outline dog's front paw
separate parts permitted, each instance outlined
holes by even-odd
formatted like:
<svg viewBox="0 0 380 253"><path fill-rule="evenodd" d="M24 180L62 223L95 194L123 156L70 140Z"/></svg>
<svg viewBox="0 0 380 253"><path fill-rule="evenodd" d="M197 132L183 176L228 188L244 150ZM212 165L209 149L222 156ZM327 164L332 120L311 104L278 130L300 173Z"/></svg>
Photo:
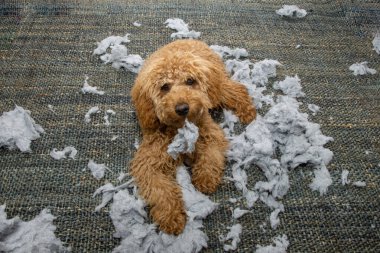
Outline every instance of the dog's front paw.
<svg viewBox="0 0 380 253"><path fill-rule="evenodd" d="M160 230L166 233L171 234L178 235L182 233L186 224L186 213L183 205L179 200L176 204L175 201L171 201L171 203L163 202L161 204L157 205L152 208L151 213L153 219L158 225Z"/></svg>
<svg viewBox="0 0 380 253"><path fill-rule="evenodd" d="M239 113L238 116L241 122L245 124L249 124L251 122L256 119L256 111L255 107L250 106L250 108L248 108L243 112Z"/></svg>
<svg viewBox="0 0 380 253"><path fill-rule="evenodd" d="M217 188L221 181L221 178L217 177L214 177L210 175L204 176L206 175L193 175L192 180L192 182L196 189L201 192L209 194L215 192Z"/></svg>

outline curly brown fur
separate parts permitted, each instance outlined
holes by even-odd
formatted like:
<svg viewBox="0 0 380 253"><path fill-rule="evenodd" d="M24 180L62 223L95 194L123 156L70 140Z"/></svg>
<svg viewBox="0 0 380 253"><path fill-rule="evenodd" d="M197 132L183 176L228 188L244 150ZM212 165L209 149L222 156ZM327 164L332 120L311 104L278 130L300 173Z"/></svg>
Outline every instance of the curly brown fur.
<svg viewBox="0 0 380 253"><path fill-rule="evenodd" d="M143 140L131 163L131 172L135 179L139 188L139 192L151 208L150 213L153 219L164 232L178 234L182 232L186 223L186 215L180 187L176 182L176 168L185 161L192 164L192 181L196 188L205 193L213 193L221 181L225 164L225 153L228 147L228 143L221 128L214 122L207 111L212 108L221 107L232 110L244 123L248 123L255 119L256 111L244 86L231 80L226 71L222 60L204 42L193 40L178 40L163 47L151 55L145 62L143 67L138 76L132 89L132 97L143 134ZM168 146L177 133L177 129L182 127L186 118L198 126L199 130L199 136L193 153L181 155L176 161L167 153Z"/></svg>

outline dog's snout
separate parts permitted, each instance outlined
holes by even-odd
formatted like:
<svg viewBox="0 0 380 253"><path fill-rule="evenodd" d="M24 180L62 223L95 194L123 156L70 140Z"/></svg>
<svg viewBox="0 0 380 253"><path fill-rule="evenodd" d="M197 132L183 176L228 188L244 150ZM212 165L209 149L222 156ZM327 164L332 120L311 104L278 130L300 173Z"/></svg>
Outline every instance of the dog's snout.
<svg viewBox="0 0 380 253"><path fill-rule="evenodd" d="M176 113L181 116L186 116L188 114L189 110L189 105L186 103L180 103L182 104L177 104L175 108Z"/></svg>

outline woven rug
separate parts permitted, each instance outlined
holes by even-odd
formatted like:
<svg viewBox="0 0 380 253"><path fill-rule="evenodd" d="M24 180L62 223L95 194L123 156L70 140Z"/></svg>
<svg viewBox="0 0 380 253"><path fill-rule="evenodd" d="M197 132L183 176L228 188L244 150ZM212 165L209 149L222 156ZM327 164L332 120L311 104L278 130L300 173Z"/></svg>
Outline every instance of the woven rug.
<svg viewBox="0 0 380 253"><path fill-rule="evenodd" d="M75 252L110 252L121 242L112 236L115 231L106 207L98 213L93 211L101 199L91 197L95 190L107 182L117 183L116 178L120 171L128 172L128 165L135 151L134 144L141 136L129 93L135 78L134 74L103 65L97 56L92 55L97 42L109 36L130 34L131 43L127 44L131 53L139 54L144 58L157 49L171 41L170 35L173 31L165 27L164 23L167 18L181 18L193 29L202 33L201 39L207 43L248 49L250 60L277 59L283 64L275 80L283 80L285 75L299 74L306 96L301 110L307 111L307 103L317 104L322 110L310 120L320 124L323 133L335 139L327 147L334 152L334 158L328 167L334 181L325 197L307 187L313 176L301 168L290 174L291 188L283 200L285 212L281 214L281 224L275 231L268 227L264 232L259 225L268 220L269 208L259 203L253 208L253 212L242 217L243 231L237 252L253 252L257 245L268 245L276 235L287 234L290 244L287 252L380 252L380 75L354 76L348 68L353 63L366 61L379 72L380 58L372 48L374 33L380 29L380 3L376 1L289 1L307 10L308 14L304 19L283 19L274 12L287 1L173 1L99 1L4 1L0 2L0 113L13 110L15 103L32 112L32 116L47 132L39 139L32 142L32 154L0 149L0 205L5 203L8 217L20 216L24 220L30 220L46 207L58 218L53 222L57 227L55 235ZM231 218L231 206L222 205L204 221L204 230L209 238L207 252L223 252L223 244L218 237L227 233ZM103 110L112 109L117 113L112 119L109 127L103 125L103 114L96 115L90 124L84 124L84 115L91 106L98 106ZM105 164L114 172L97 181L86 168L89 158ZM69 145L74 146L79 152L76 160L53 160L48 153L54 148L62 149ZM231 183L225 182L211 198L216 202L240 195ZM102 96L84 95L80 92L86 75L90 76L89 83L107 92ZM350 171L349 178L354 181L361 180L367 182L367 187L341 186L340 177L343 168ZM248 176L253 183L262 177L257 169L251 169ZM141 27L133 26L134 20L142 23ZM47 106L52 104L54 113Z"/></svg>

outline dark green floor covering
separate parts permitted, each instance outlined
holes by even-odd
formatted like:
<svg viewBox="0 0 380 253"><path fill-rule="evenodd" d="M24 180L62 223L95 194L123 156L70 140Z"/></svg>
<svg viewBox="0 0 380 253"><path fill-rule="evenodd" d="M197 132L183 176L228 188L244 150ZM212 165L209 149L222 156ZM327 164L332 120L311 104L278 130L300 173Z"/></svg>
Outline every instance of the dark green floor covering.
<svg viewBox="0 0 380 253"><path fill-rule="evenodd" d="M285 212L280 215L281 223L277 230L268 229L265 233L258 227L268 218L269 209L259 203L252 213L240 218L243 225L242 241L239 245L238 252L252 252L257 244L268 245L274 236L286 234L290 242L289 252L380 252L380 74L355 78L347 68L355 62L368 61L370 66L380 72L380 57L372 49L373 34L380 28L380 3L376 1L213 1L132 1L14 1L0 1L0 112L13 110L15 103L31 111L34 119L45 128L46 134L32 143L33 153L28 154L0 149L0 204L6 203L8 218L17 215L24 219L31 219L44 208L50 208L56 219L56 235L76 252L109 252L120 242L112 236L114 229L106 209L94 214L94 208L100 201L91 197L93 192L107 181L115 182L119 171L127 169L134 151L133 144L139 135L139 130L130 100L129 92L135 76L102 64L92 52L97 42L110 35L131 34L130 52L146 56L159 47L169 42L172 31L163 24L166 19L177 17L184 19L194 30L202 32L201 38L208 43L248 49L251 60L278 59L284 66L279 70L278 81L285 76L299 74L306 96L302 101L319 105L322 111L310 118L321 125L323 133L336 139L328 146L334 153L334 159L329 166L334 182L326 196L321 197L307 187L311 179L306 169L299 169L290 174L291 189L284 199ZM226 226L231 224L231 204L224 204L205 220L205 230L209 237L209 248L204 252L223 252L223 247L217 236L228 233ZM296 4L310 12L306 19L294 20L284 19L275 14L275 10L290 2ZM91 124L84 124L83 118L88 109L96 104L103 110L113 109L117 114L109 128L103 125L102 114L95 117ZM105 180L96 181L89 172L83 172L89 158L107 164L115 173L106 173ZM48 154L52 148L60 149L71 144L80 151L76 160L54 161ZM212 198L220 203L239 194L231 183L225 183ZM80 94L85 74L90 76L89 83L107 92L104 96ZM349 170L351 181L362 180L367 182L367 188L340 185L340 174L343 169ZM248 173L252 183L261 178L260 172L254 168ZM143 24L140 28L131 24L138 20ZM54 105L56 115L49 110L48 104ZM299 49L294 49L298 44L303 46ZM115 135L120 138L111 141ZM304 171L305 179L300 172Z"/></svg>

